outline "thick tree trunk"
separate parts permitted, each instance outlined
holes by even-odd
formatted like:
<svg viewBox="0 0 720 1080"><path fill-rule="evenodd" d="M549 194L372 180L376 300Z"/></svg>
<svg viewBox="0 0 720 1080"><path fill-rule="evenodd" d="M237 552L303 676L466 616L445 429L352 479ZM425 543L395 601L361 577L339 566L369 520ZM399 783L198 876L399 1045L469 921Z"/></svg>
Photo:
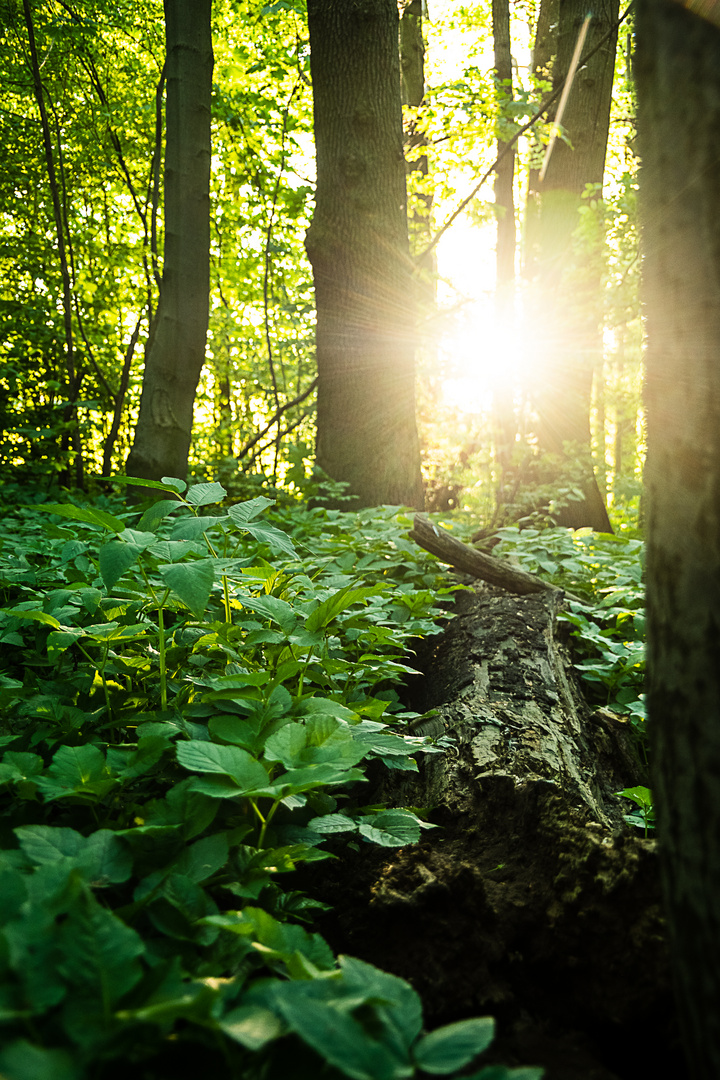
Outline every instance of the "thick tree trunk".
<svg viewBox="0 0 720 1080"><path fill-rule="evenodd" d="M164 260L161 293L147 353L139 415L132 449L126 466L129 475L158 480L164 475L185 478L192 430L194 397L204 361L209 309L210 202L209 197L212 70L211 0L165 0L167 75L164 240Z"/></svg>
<svg viewBox="0 0 720 1080"><path fill-rule="evenodd" d="M720 1074L720 609L720 170L720 30L715 9L707 6L708 21L669 0L642 0L638 7L636 68L642 157L641 198L648 341L647 370L648 462L648 633L649 707L653 744L654 785L668 915L671 926L677 993L693 1080L715 1080Z"/></svg>
<svg viewBox="0 0 720 1080"><path fill-rule="evenodd" d="M601 353L600 315L597 299L600 289L599 271L592 268L592 252L581 253L573 250L572 235L580 220L581 197L587 184L602 184L606 151L617 36L617 30L576 74L561 123L570 141L556 140L544 177L531 196L535 203L532 236L535 247L527 259L536 276L533 327L540 355L531 395L538 418L537 436L540 449L562 460L568 443L580 463L582 499L567 504L560 513L558 524L570 527L590 526L598 531L611 531L608 515L594 475L591 452L590 411L593 368ZM588 8L583 0L559 0L557 52L552 69L554 89L563 85ZM582 54L588 53L618 20L619 0L604 0L593 15Z"/></svg>
<svg viewBox="0 0 720 1080"><path fill-rule="evenodd" d="M398 12L395 0L308 0L317 166L316 210L305 242L314 274L317 315L318 396L317 401L317 462L333 479L346 482L362 504L401 503L421 507L423 500L418 439L415 418L413 286L408 248L398 45Z"/></svg>

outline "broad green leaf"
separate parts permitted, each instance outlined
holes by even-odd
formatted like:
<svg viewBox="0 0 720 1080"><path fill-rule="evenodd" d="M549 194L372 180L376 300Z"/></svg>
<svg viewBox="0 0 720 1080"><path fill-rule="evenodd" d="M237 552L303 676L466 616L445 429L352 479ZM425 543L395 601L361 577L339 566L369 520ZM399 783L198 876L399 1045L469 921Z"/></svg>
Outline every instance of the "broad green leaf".
<svg viewBox="0 0 720 1080"><path fill-rule="evenodd" d="M185 850L175 865L178 873L185 876L194 883L198 884L206 880L219 870L228 861L229 849L226 833L214 833L197 841Z"/></svg>
<svg viewBox="0 0 720 1080"><path fill-rule="evenodd" d="M231 1010L220 1019L218 1026L227 1036L252 1051L260 1050L266 1045L286 1033L287 1027L275 1013L259 1005L247 1004Z"/></svg>
<svg viewBox="0 0 720 1080"><path fill-rule="evenodd" d="M305 626L307 631L312 632L325 628L340 614L355 604L376 595L379 591L377 586L367 587L358 587L350 586L340 590L321 603L311 612L306 621Z"/></svg>
<svg viewBox="0 0 720 1080"><path fill-rule="evenodd" d="M216 482L210 483L202 483L191 486L187 491L186 498L188 503L195 506L202 506L220 502L226 497L227 493L226 489L220 484Z"/></svg>
<svg viewBox="0 0 720 1080"><path fill-rule="evenodd" d="M122 485L141 486L166 491L174 491L180 493L184 491L187 485L185 481L175 478L163 477L161 481L156 481L135 477L120 475L120 476L100 478L106 481Z"/></svg>
<svg viewBox="0 0 720 1080"><path fill-rule="evenodd" d="M259 542L266 544L274 554L283 554L291 558L297 558L297 552L291 539L287 534L269 524L252 522L242 527Z"/></svg>
<svg viewBox="0 0 720 1080"><path fill-rule="evenodd" d="M48 1049L23 1039L16 1039L0 1050L0 1075L5 1080L82 1080L84 1071L78 1062L73 1062L71 1055L63 1049Z"/></svg>
<svg viewBox="0 0 720 1080"><path fill-rule="evenodd" d="M61 624L55 617L40 610L25 610L17 608L11 609L3 609L3 614L17 618L33 620L56 629L61 629Z"/></svg>
<svg viewBox="0 0 720 1080"><path fill-rule="evenodd" d="M96 747L88 744L76 747L62 746L56 751L51 764L45 773L32 778L47 800L75 794L100 797L107 793L117 782L109 775L104 754Z"/></svg>
<svg viewBox="0 0 720 1080"><path fill-rule="evenodd" d="M342 998L337 1002L317 1000L303 992L308 984L303 981L286 984L278 998L278 1004L283 1018L294 1032L326 1061L354 1080L400 1080L414 1075L414 1069L408 1060L397 1055L391 1048L374 1038L373 1033L343 1007Z"/></svg>
<svg viewBox="0 0 720 1080"><path fill-rule="evenodd" d="M4 753L0 770L10 770L8 776L13 782L32 778L43 771L44 765L43 759L38 755L33 753L8 750ZM0 771L0 778L6 775ZM0 782L6 782L3 778Z"/></svg>
<svg viewBox="0 0 720 1080"><path fill-rule="evenodd" d="M107 1010L136 984L143 975L138 959L146 950L139 934L98 903L90 892L83 892L77 899L60 928L59 940L64 953L59 965L60 973L74 986L96 998L99 1007Z"/></svg>
<svg viewBox="0 0 720 1080"><path fill-rule="evenodd" d="M311 819L308 823L308 828L314 831L324 834L333 834L353 831L357 831L358 826L357 822L343 814L336 813L332 813Z"/></svg>
<svg viewBox="0 0 720 1080"><path fill-rule="evenodd" d="M176 521L173 527L171 535L173 540L196 540L204 535L210 529L228 520L228 514L218 516L184 517Z"/></svg>
<svg viewBox="0 0 720 1080"><path fill-rule="evenodd" d="M382 846L397 847L418 842L420 835L420 826L415 816L407 811L397 810L386 810L374 815L360 819L359 824L359 832L367 839Z"/></svg>
<svg viewBox="0 0 720 1080"><path fill-rule="evenodd" d="M422 1030L422 1002L417 992L404 980L397 976L381 970L366 962L350 956L340 956L339 962L343 975L343 981L351 994L356 994L360 989L368 998L384 1002L383 1014L385 1027L393 1029L404 1050L410 1047Z"/></svg>
<svg viewBox="0 0 720 1080"><path fill-rule="evenodd" d="M455 1072L469 1063L492 1043L495 1030L495 1021L489 1017L468 1019L444 1026L420 1038L413 1048L413 1056L419 1068L433 1074L446 1074Z"/></svg>
<svg viewBox="0 0 720 1080"><path fill-rule="evenodd" d="M251 520L268 507L274 504L275 500L260 496L250 500L231 506L228 511L230 516L236 525L243 527Z"/></svg>
<svg viewBox="0 0 720 1080"><path fill-rule="evenodd" d="M176 563L180 561L190 554L195 554L202 557L207 555L207 549L204 545L188 540L156 540L150 550L152 555L156 557L159 561Z"/></svg>
<svg viewBox="0 0 720 1080"><path fill-rule="evenodd" d="M237 912L225 912L205 921L242 936L250 935L264 950L273 952L279 958L288 959L296 953L300 953L322 970L332 970L335 965L335 959L331 949L320 934L310 932L298 925L286 922L281 922L262 909L248 906Z"/></svg>
<svg viewBox="0 0 720 1080"><path fill-rule="evenodd" d="M33 864L42 865L70 857L78 865L93 884L121 883L129 879L132 866L132 854L122 841L113 831L105 829L97 830L86 838L71 828L36 825L18 827L14 830L22 849Z"/></svg>
<svg viewBox="0 0 720 1080"><path fill-rule="evenodd" d="M0 927L17 916L27 897L26 875L18 869L9 867L0 869Z"/></svg>
<svg viewBox="0 0 720 1080"><path fill-rule="evenodd" d="M288 602L271 595L257 597L241 595L240 599L244 606L281 626L286 632L290 631L298 621L299 615Z"/></svg>
<svg viewBox="0 0 720 1080"><path fill-rule="evenodd" d="M112 589L115 584L138 559L146 547L131 542L127 542L117 539L113 539L100 547L99 558L100 573L107 590Z"/></svg>
<svg viewBox="0 0 720 1080"><path fill-rule="evenodd" d="M160 572L165 582L178 597L193 613L199 619L204 613L208 603L214 580L214 567L211 559L204 559L191 562L175 564L161 567Z"/></svg>
<svg viewBox="0 0 720 1080"><path fill-rule="evenodd" d="M71 504L38 504L34 509L50 513L65 518L99 526L116 533L124 532L126 526L125 522L100 509L92 507L78 507Z"/></svg>
<svg viewBox="0 0 720 1080"><path fill-rule="evenodd" d="M223 774L230 777L240 790L249 792L268 785L268 774L262 765L246 751L236 746L226 746L194 740L176 744L177 760L186 768L195 772Z"/></svg>
<svg viewBox="0 0 720 1080"><path fill-rule="evenodd" d="M366 778L362 770L344 767L333 763L322 763L315 765L310 765L300 768L292 769L275 778L273 782L274 790L288 794L294 794L311 790L315 787L330 786L341 784L349 784Z"/></svg>
<svg viewBox="0 0 720 1080"><path fill-rule="evenodd" d="M155 532L158 526L163 519L183 504L177 499L167 499L155 502L144 512L138 524L138 528L145 531Z"/></svg>

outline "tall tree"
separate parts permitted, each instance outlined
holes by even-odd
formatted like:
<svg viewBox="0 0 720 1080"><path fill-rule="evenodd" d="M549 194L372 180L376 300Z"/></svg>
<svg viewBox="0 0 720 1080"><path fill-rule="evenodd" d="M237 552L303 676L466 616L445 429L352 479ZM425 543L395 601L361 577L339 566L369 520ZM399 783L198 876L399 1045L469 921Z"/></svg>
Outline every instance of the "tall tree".
<svg viewBox="0 0 720 1080"><path fill-rule="evenodd" d="M712 22L670 0L638 0L636 73L639 105L638 127L642 158L641 209L644 232L644 284L648 340L647 362L648 640L649 702L661 861L671 933L678 1002L693 1080L715 1080L720 1074L720 618L720 215L720 31L716 7L704 6Z"/></svg>
<svg viewBox="0 0 720 1080"><path fill-rule="evenodd" d="M498 162L495 172L494 191L497 220L496 264L496 320L499 327L512 322L514 311L516 236L514 191L515 161L514 144L508 144L503 129L502 106L513 97L509 0L492 0L492 17L495 77L501 116L497 126L497 146ZM504 378L498 379L493 396L493 408L498 475L497 498L499 506L503 503L505 479L510 463L517 427L515 415L511 374L506 373ZM498 356L498 370L503 369Z"/></svg>
<svg viewBox="0 0 720 1080"><path fill-rule="evenodd" d="M317 316L317 462L334 479L347 482L362 504L401 503L421 507L423 502L419 448L415 416L415 344L412 273L408 247L398 39L397 0L308 0L317 166L316 207L305 243L314 276Z"/></svg>
<svg viewBox="0 0 720 1080"><path fill-rule="evenodd" d="M164 475L185 477L193 418L194 397L204 361L209 310L211 103L213 61L210 0L165 0L167 93L164 216L164 259L160 297L147 348L139 415L132 448L127 461L127 474L148 479L159 479Z"/></svg>
<svg viewBox="0 0 720 1080"><path fill-rule="evenodd" d="M578 224L581 199L587 184L602 185L606 152L616 48L619 0L602 0L595 6L582 54L592 54L575 75L561 123L567 137L556 141L543 176L532 195L538 204L532 233L536 246L529 259L536 277L534 321L540 356L532 396L538 419L537 435L540 449L562 458L567 443L580 458L583 499L569 503L561 512L559 523L571 527L589 526L599 531L611 531L607 511L593 472L589 415L594 364L600 354L602 342L596 296L600 286L599 275L577 265L572 236ZM566 80L587 11L586 0L559 0L557 50L552 66L553 88L559 88Z"/></svg>

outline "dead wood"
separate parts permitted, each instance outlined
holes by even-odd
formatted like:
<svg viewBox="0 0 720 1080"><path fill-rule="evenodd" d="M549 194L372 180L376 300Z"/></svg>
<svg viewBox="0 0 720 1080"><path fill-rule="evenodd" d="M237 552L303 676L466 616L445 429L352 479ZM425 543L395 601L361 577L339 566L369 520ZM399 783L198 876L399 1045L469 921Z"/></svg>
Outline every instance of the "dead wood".
<svg viewBox="0 0 720 1080"><path fill-rule="evenodd" d="M480 583L458 595L455 614L441 635L427 640L416 661L423 673L408 690L408 704L418 711L437 710L415 730L448 735L453 742L444 754L424 757L418 774L385 771L366 801L426 807L436 828L423 834L423 842L388 854L368 847L354 856L344 850L335 868L327 863L319 896L335 906L321 929L338 950L362 957L411 981L422 996L430 1024L486 1013L495 1015L504 1038L498 1051L501 1062L547 1066L546 1080L620 1080L654 1068L649 1056L658 1051L658 1073L673 1060L674 1075L684 1076L673 1034L675 1028L654 843L626 825L619 790L644 780L628 725L585 701L556 621L562 594L549 588L520 596ZM644 1032L633 1058L633 1032ZM312 892L319 894L315 868Z"/></svg>
<svg viewBox="0 0 720 1080"><path fill-rule="evenodd" d="M408 534L418 545L460 571L519 595L524 595L541 592L561 592L557 587L528 572L512 566L507 562L488 555L462 542L440 526L433 524L425 515L414 515L413 530ZM578 597L565 593L568 598L581 602Z"/></svg>

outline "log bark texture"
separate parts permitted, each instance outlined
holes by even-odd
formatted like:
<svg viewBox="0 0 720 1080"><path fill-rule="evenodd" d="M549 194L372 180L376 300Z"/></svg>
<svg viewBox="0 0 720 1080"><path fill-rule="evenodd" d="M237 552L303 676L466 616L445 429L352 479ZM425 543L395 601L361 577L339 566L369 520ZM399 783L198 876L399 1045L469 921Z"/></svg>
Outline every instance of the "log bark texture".
<svg viewBox="0 0 720 1080"><path fill-rule="evenodd" d="M439 637L425 640L416 661L423 673L407 689L408 704L418 711L438 710L414 731L450 736L450 747L441 755L424 757L419 774L382 772L367 801L425 807L436 828L425 832L423 842L388 854L367 848L328 871L320 895L336 908L321 928L336 948L371 961L410 980L422 996L430 1025L480 1014L493 1014L499 1023L498 1062L546 1066L546 1080L611 1080L653 1069L653 1054L668 1069L679 1057L669 1032L675 1031L654 841L632 831L622 817L630 808L616 793L644 779L628 726L605 709L592 709L581 694L557 620L562 594L545 590L520 596L484 583L458 594L454 617ZM640 1030L643 1038L633 1047L633 1033Z"/></svg>

